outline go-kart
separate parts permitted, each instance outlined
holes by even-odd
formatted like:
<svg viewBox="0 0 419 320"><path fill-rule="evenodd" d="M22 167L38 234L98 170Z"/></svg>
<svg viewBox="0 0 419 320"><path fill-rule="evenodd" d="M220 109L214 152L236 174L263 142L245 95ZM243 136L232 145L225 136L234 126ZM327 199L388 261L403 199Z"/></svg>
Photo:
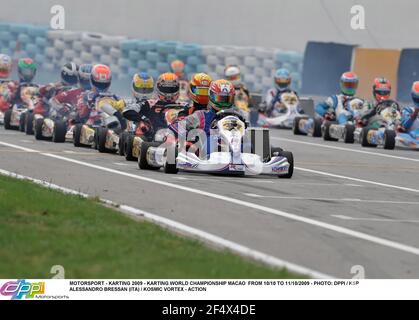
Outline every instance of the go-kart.
<svg viewBox="0 0 419 320"><path fill-rule="evenodd" d="M400 123L401 117L400 106L395 102L385 107L369 120L367 125L362 128L357 128L355 131L355 139L364 147L376 147L380 144L385 149L394 149L396 144L397 129Z"/></svg>
<svg viewBox="0 0 419 320"><path fill-rule="evenodd" d="M204 173L234 175L258 175L262 174L273 175L283 178L292 178L294 163L292 153L278 148L270 148L269 141L269 131L265 130L266 134L262 134L263 141L260 145L256 144L256 137L257 129L246 129L246 120L236 111L220 111L216 116L211 125L213 132L209 137L199 137L198 144L201 146L192 145L179 136L175 141L172 135L166 136L163 142L142 142L138 162L140 169L156 169L163 168L165 173L177 174L179 170ZM255 154L258 148L267 144L269 149L267 154ZM200 152L203 145L201 138L206 140L210 152Z"/></svg>
<svg viewBox="0 0 419 320"><path fill-rule="evenodd" d="M169 129L165 128L154 128L149 119L145 119L137 124L132 123L130 129L127 130L121 133L120 139L119 154L125 157L127 161L137 161L141 146L144 141L148 142L157 141L163 141L163 137L166 136ZM169 104L160 110L164 115L167 125L169 125L182 117L187 115L182 113L185 111L185 106L180 104Z"/></svg>
<svg viewBox="0 0 419 320"><path fill-rule="evenodd" d="M329 110L326 114L323 122L321 128L323 139L327 141L337 141L342 140L346 143L355 143L355 131L358 126L360 126L358 121L363 111L365 111L365 108L369 108L369 105L362 100L357 98L349 100L344 106L340 102L335 110ZM346 119L346 123L339 123L336 118L340 116L341 114L345 114Z"/></svg>
<svg viewBox="0 0 419 320"><path fill-rule="evenodd" d="M323 120L321 118L317 117L312 118L306 117L301 117L297 116L296 118L295 116L293 123L292 130L295 135L308 135L314 137L321 137L322 133L321 128Z"/></svg>
<svg viewBox="0 0 419 320"><path fill-rule="evenodd" d="M45 117L41 114L34 114L34 129L35 139L40 140L50 140L57 143L64 143L71 135L70 129L72 128L71 121L74 117L74 107L69 104L63 104L59 110L53 109L50 110L48 117Z"/></svg>
<svg viewBox="0 0 419 320"><path fill-rule="evenodd" d="M25 102L15 104L9 109L4 113L4 126L6 130L19 130L28 134L33 134L33 111L36 105L41 102L39 95L39 88L34 85L28 85L21 88L21 100Z"/></svg>
<svg viewBox="0 0 419 320"><path fill-rule="evenodd" d="M407 147L413 149L419 149L419 127L408 132L399 132L397 136L396 137L396 141L402 146Z"/></svg>
<svg viewBox="0 0 419 320"><path fill-rule="evenodd" d="M300 102L298 96L293 92L287 92L281 94L281 103L276 103L273 108L273 110L268 113L264 112L259 115L259 124L262 126L266 126L278 128L292 129L296 118L298 117L300 122L301 119L308 119L308 116L301 112L299 108L299 104Z"/></svg>

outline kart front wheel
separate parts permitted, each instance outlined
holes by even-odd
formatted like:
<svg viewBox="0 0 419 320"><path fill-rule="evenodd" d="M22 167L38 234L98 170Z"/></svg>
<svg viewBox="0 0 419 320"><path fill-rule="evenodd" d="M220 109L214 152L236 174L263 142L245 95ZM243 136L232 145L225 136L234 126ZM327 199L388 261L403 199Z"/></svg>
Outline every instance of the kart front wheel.
<svg viewBox="0 0 419 320"><path fill-rule="evenodd" d="M169 155L166 156L166 161L164 165L164 172L168 174L176 174L178 173L178 169L176 163L176 159L178 155L178 151L176 145L174 148L174 163L169 163L168 161ZM166 153L169 152L166 148Z"/></svg>
<svg viewBox="0 0 419 320"><path fill-rule="evenodd" d="M355 126L351 124L346 124L344 130L344 142L347 143L354 143L354 138Z"/></svg>
<svg viewBox="0 0 419 320"><path fill-rule="evenodd" d="M147 152L150 146L151 147L156 147L160 145L162 143L156 142L142 142L140 148L138 159L138 163L139 169L146 170L157 170L160 168L156 167L150 166L147 160Z"/></svg>
<svg viewBox="0 0 419 320"><path fill-rule="evenodd" d="M334 138L330 135L330 127L332 123L329 121L325 121L322 127L322 131L323 139L326 141L338 141L338 139Z"/></svg>
<svg viewBox="0 0 419 320"><path fill-rule="evenodd" d="M312 136L315 137L321 137L322 135L322 120L318 118L314 118L313 131Z"/></svg>
<svg viewBox="0 0 419 320"><path fill-rule="evenodd" d="M128 133L125 131L123 131L119 136L118 151L118 155L123 156L125 155L125 143Z"/></svg>
<svg viewBox="0 0 419 320"><path fill-rule="evenodd" d="M27 113L25 119L25 133L28 135L33 135L34 133L33 127L34 121L34 115L31 111L30 113Z"/></svg>
<svg viewBox="0 0 419 320"><path fill-rule="evenodd" d="M133 155L133 151L134 135L132 134L128 134L124 140L124 144L123 149L124 149L125 159L128 161L133 161L137 160Z"/></svg>
<svg viewBox="0 0 419 320"><path fill-rule="evenodd" d="M108 131L108 129L103 127L99 127L97 131L97 150L101 153L105 153L109 152L109 149L106 148L106 143Z"/></svg>
<svg viewBox="0 0 419 320"><path fill-rule="evenodd" d="M302 133L299 129L299 123L302 118L303 117L295 117L293 123L292 130L294 135L302 135Z"/></svg>
<svg viewBox="0 0 419 320"><path fill-rule="evenodd" d="M294 160L292 152L286 151L281 151L277 152L277 155L287 158L289 165L288 173L285 175L278 175L278 178L282 178L289 179L293 176L294 166Z"/></svg>
<svg viewBox="0 0 419 320"><path fill-rule="evenodd" d="M19 131L21 132L25 132L26 114L27 116L26 112L22 112L24 113L21 113L19 120Z"/></svg>
<svg viewBox="0 0 419 320"><path fill-rule="evenodd" d="M77 124L74 126L73 135L73 143L75 147L81 147L82 145L80 141L81 137L82 126L84 125L80 124Z"/></svg>
<svg viewBox="0 0 419 320"><path fill-rule="evenodd" d="M367 127L363 127L365 128L362 128L360 136L360 142L363 147L375 147L378 145L371 144L369 143L368 139L368 135L369 129Z"/></svg>
<svg viewBox="0 0 419 320"><path fill-rule="evenodd" d="M43 140L44 138L42 134L43 128L44 119L42 118L40 118L35 121L35 139L38 140Z"/></svg>
<svg viewBox="0 0 419 320"><path fill-rule="evenodd" d="M4 127L6 130L10 130L14 129L12 125L11 124L12 111L13 110L9 109L5 111L4 116Z"/></svg>
<svg viewBox="0 0 419 320"><path fill-rule="evenodd" d="M52 137L52 141L56 143L64 143L67 131L67 126L65 122L63 121L58 120L54 122L54 127Z"/></svg>
<svg viewBox="0 0 419 320"><path fill-rule="evenodd" d="M394 130L390 130L386 129L384 133L384 141L383 145L384 149L393 150L395 147L396 142L395 137L396 139L396 134Z"/></svg>

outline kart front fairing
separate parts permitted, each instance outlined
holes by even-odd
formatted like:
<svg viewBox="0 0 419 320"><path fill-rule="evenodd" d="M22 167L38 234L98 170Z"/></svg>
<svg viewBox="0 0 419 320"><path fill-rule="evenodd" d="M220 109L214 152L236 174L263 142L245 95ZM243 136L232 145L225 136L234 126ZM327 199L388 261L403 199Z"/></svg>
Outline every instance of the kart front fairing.
<svg viewBox="0 0 419 320"><path fill-rule="evenodd" d="M419 149L419 128L412 130L409 132L400 132L396 137L396 141L402 145L408 147L412 149Z"/></svg>

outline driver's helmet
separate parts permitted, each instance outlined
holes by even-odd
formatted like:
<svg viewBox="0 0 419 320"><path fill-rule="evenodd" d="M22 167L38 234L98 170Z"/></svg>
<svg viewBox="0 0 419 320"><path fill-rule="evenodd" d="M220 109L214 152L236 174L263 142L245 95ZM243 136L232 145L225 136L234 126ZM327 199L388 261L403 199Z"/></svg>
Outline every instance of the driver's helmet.
<svg viewBox="0 0 419 320"><path fill-rule="evenodd" d="M417 81L413 83L411 91L411 96L415 106L418 107L419 107L419 81Z"/></svg>
<svg viewBox="0 0 419 320"><path fill-rule="evenodd" d="M91 74L91 82L92 88L96 90L98 92L104 92L108 90L111 84L112 80L112 76L111 69L107 66L102 64L98 64L93 66Z"/></svg>
<svg viewBox="0 0 419 320"><path fill-rule="evenodd" d="M241 85L241 72L239 67L235 65L230 65L225 67L224 74L226 80L231 82L235 88Z"/></svg>
<svg viewBox="0 0 419 320"><path fill-rule="evenodd" d="M347 96L354 96L358 87L359 79L357 75L353 72L347 72L343 73L340 79L340 87L342 94L346 95Z"/></svg>
<svg viewBox="0 0 419 320"><path fill-rule="evenodd" d="M139 72L141 73L134 74L132 81L132 92L135 98L139 99L140 100L147 100L151 98L153 94L154 90L154 79L146 72Z"/></svg>
<svg viewBox="0 0 419 320"><path fill-rule="evenodd" d="M4 79L9 77L12 67L12 61L11 57L5 54L0 54L0 78Z"/></svg>
<svg viewBox="0 0 419 320"><path fill-rule="evenodd" d="M221 110L226 109L232 108L234 101L235 94L235 90L233 84L226 80L222 79L218 80L212 81L209 89L209 107L217 112Z"/></svg>
<svg viewBox="0 0 419 320"><path fill-rule="evenodd" d="M193 75L190 81L189 86L189 96L192 101L197 104L202 105L207 105L209 101L209 88L212 81L212 78L208 75L204 73L198 73Z"/></svg>
<svg viewBox="0 0 419 320"><path fill-rule="evenodd" d="M70 62L61 67L61 77L63 84L70 86L77 85L79 79L78 76L78 66L74 62Z"/></svg>
<svg viewBox="0 0 419 320"><path fill-rule="evenodd" d="M373 89L373 95L376 101L379 102L383 101L388 100L390 99L391 89L391 85L390 81L383 77L379 78L375 78L374 80Z"/></svg>
<svg viewBox="0 0 419 320"><path fill-rule="evenodd" d="M173 73L162 73L158 78L156 85L156 89L159 100L165 102L171 103L175 103L179 97L179 92L180 88L178 76Z"/></svg>
<svg viewBox="0 0 419 320"><path fill-rule="evenodd" d="M90 90L91 88L91 83L90 79L93 66L92 64L81 64L79 68L78 77L79 85L82 89L86 90Z"/></svg>
<svg viewBox="0 0 419 320"><path fill-rule="evenodd" d="M174 73L179 79L183 79L184 75L184 71L185 65L183 61L179 60L175 60L173 61L172 61L170 66L171 66L172 73Z"/></svg>
<svg viewBox="0 0 419 320"><path fill-rule="evenodd" d="M275 73L274 78L274 82L277 89L281 91L290 89L291 84L292 80L290 72L287 69L283 68L279 68Z"/></svg>
<svg viewBox="0 0 419 320"><path fill-rule="evenodd" d="M18 67L18 72L19 80L25 82L31 82L34 78L36 74L37 68L37 67L34 61L30 58L21 58L23 59L19 59L17 67Z"/></svg>

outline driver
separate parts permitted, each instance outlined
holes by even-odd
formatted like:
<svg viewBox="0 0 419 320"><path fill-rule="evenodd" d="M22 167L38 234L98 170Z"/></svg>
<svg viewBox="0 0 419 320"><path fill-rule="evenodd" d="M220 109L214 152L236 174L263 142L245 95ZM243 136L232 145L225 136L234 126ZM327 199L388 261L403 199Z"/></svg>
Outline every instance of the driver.
<svg viewBox="0 0 419 320"><path fill-rule="evenodd" d="M222 110L231 109L233 106L235 94L235 90L233 84L225 79L212 81L209 90L209 102L207 110L199 110L180 121L176 121L168 127L174 132L175 136L182 135L186 137L187 132L194 129L199 129L203 130L207 138L207 146L209 144L211 125L216 116L217 112ZM209 152L209 148L207 148L207 152Z"/></svg>
<svg viewBox="0 0 419 320"><path fill-rule="evenodd" d="M212 81L212 78L208 75L204 73L198 73L193 75L190 81L188 94L191 101L191 104L189 108L189 114L193 113L200 110L206 110L209 100L209 88Z"/></svg>
<svg viewBox="0 0 419 320"><path fill-rule="evenodd" d="M0 54L0 112L4 112L9 109L11 105L9 101L11 92L12 92L14 87L17 86L15 82L9 79L12 68L12 60L10 56L4 54Z"/></svg>
<svg viewBox="0 0 419 320"><path fill-rule="evenodd" d="M355 97L356 91L358 86L359 80L358 76L353 72L346 72L341 75L340 83L341 93L336 95L331 96L324 101L318 104L315 108L316 113L323 118L327 115L329 115L333 118L335 118L339 124L343 124L347 122L354 117L354 110L359 109L365 104L364 100ZM352 106L357 105L356 108Z"/></svg>
<svg viewBox="0 0 419 320"><path fill-rule="evenodd" d="M419 121L418 117L419 113L419 81L417 81L413 83L413 84L411 92L412 102L413 100L413 106L408 106L404 108L403 107L402 114L401 125L401 129L406 132L414 131L419 129Z"/></svg>
<svg viewBox="0 0 419 320"><path fill-rule="evenodd" d="M98 118L101 111L111 116L115 116L119 121L122 130L125 130L126 126L126 122L122 115L122 111L125 107L125 102L117 96L108 91L112 81L112 76L111 69L107 66L102 64L98 64L93 66L91 73L90 80L92 88L78 103L77 108L82 119L88 119L86 123L89 125L93 125Z"/></svg>
<svg viewBox="0 0 419 320"><path fill-rule="evenodd" d="M286 68L281 68L276 71L274 77L274 87L269 90L268 91L265 98L266 112L267 115L270 116L273 110L276 109L280 112L286 113L286 109L284 104L282 103L281 98L282 94L287 93L294 93L298 97L298 93L291 89L291 84L292 80L290 72ZM305 113L300 106L297 106L297 111L300 113Z"/></svg>
<svg viewBox="0 0 419 320"><path fill-rule="evenodd" d="M245 101L247 106L246 110L242 110L236 102L235 106L239 109L245 112L249 112L251 105L251 97L249 91L244 84L241 79L241 72L239 67L235 65L230 65L225 67L224 75L226 80L230 82L234 86L235 92L235 102Z"/></svg>

